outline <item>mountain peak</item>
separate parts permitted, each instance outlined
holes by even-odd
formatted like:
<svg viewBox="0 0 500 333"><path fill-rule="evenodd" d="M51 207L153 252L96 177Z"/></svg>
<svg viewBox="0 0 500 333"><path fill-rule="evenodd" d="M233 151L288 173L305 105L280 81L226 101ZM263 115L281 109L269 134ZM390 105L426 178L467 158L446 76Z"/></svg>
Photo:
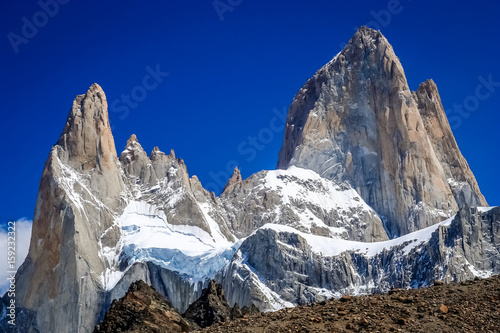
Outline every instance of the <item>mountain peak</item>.
<svg viewBox="0 0 500 333"><path fill-rule="evenodd" d="M136 161L137 160L141 159L147 162L149 159L146 153L141 145L138 140L135 134L132 134L128 140L124 151L120 154L120 158L119 158L123 165L127 165Z"/></svg>
<svg viewBox="0 0 500 333"><path fill-rule="evenodd" d="M101 94L105 97L104 91L100 85L96 83L93 83L89 88L87 92L87 94Z"/></svg>
<svg viewBox="0 0 500 333"><path fill-rule="evenodd" d="M401 235L439 222L468 201L470 205L486 205L485 201L480 192L476 182L456 144L448 124L435 83L431 80L424 82L415 94L410 91L403 68L391 45L380 32L366 27L361 27L337 56L320 70L299 90L290 107L287 119L283 144L279 155L278 168L286 169L291 165L316 171L323 177L337 181L347 180L368 204L386 219L389 236ZM462 189L449 185L450 179L455 179L467 185ZM442 147L439 137L446 136L446 147ZM460 161L457 168L454 161Z"/></svg>
<svg viewBox="0 0 500 333"><path fill-rule="evenodd" d="M41 332L90 332L113 300L123 295L132 281L144 279L170 300L173 305L201 326L243 314L243 310L228 304L254 305L266 311L297 305L353 292L381 292L392 286L403 288L424 286L435 280L464 280L498 273L500 209L467 208L484 202L474 177L457 147L433 81L425 81L416 92L410 92L399 60L379 32L363 28L336 58L318 71L298 92L289 109L279 165L289 169L258 172L243 181L239 169L235 169L222 195L218 197L204 189L196 177L190 178L184 161L154 148L150 158L132 134L118 162L108 118L106 97L99 85L92 85L86 93L76 97L59 141L52 149L43 172L35 210L29 254L16 276L16 307L28 309L34 317ZM134 309L146 321L165 312L142 293L149 288L138 282L123 302L114 302L119 323L135 318ZM383 246L374 242L413 232L387 243ZM222 286L204 282L216 278ZM163 324L156 331L170 329ZM151 304L150 316L144 311ZM201 299L189 306L202 293Z"/></svg>
<svg viewBox="0 0 500 333"><path fill-rule="evenodd" d="M150 155L151 156L151 160L155 160L161 158L166 155L165 153L160 150L158 146L155 146L152 151Z"/></svg>
<svg viewBox="0 0 500 333"><path fill-rule="evenodd" d="M403 83L406 84L406 79L401 65L399 59L394 52L392 46L382 33L378 30L372 29L362 25L356 32L342 51L343 57L342 59L353 67L356 67L370 75L376 74L388 77L389 79L393 79L393 69L400 69L396 78L404 78Z"/></svg>
<svg viewBox="0 0 500 333"><path fill-rule="evenodd" d="M127 139L127 144L129 144L131 142L138 142L138 140L135 134L132 134L128 140Z"/></svg>
<svg viewBox="0 0 500 333"><path fill-rule="evenodd" d="M230 189L234 187L236 184L241 182L242 180L242 178L241 173L238 167L236 166L233 171L233 173L232 175L225 186L222 192L224 193L225 191Z"/></svg>
<svg viewBox="0 0 500 333"><path fill-rule="evenodd" d="M99 85L95 83L88 90L86 94L77 96L74 101L66 122L64 129L57 143L66 152L61 157L77 170L89 170L97 167L101 170L110 168L110 164L115 162L116 156L116 149L110 126L108 112L108 106L105 93Z"/></svg>
<svg viewBox="0 0 500 333"><path fill-rule="evenodd" d="M374 62L379 62L381 58L374 56L367 56L367 53L375 53L381 56L386 55L391 58L398 58L392 53L388 53L385 51L392 51L392 47L388 41L380 31L369 28L365 26L363 26L357 30L346 45L333 59L330 63L337 61L335 60L358 62L361 60Z"/></svg>
<svg viewBox="0 0 500 333"><path fill-rule="evenodd" d="M383 37L382 33L378 30L373 29L366 26L361 26L355 33L353 37L353 38L360 37L372 37L374 38Z"/></svg>

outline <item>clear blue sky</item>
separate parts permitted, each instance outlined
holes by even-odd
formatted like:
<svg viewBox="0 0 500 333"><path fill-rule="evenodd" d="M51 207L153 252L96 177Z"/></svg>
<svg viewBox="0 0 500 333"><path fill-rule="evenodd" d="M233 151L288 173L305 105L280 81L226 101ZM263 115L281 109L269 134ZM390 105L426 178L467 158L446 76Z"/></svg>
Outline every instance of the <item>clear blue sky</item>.
<svg viewBox="0 0 500 333"><path fill-rule="evenodd" d="M222 0L217 2L218 12L213 1L63 1L59 8L49 7L50 16L42 13L42 6L36 1L2 0L0 19L0 82L2 152L0 194L0 222L24 217L32 219L40 179L45 161L52 146L58 139L75 95L84 93L95 81L105 89L109 104L115 102L111 117L118 154L123 149L129 136L134 132L148 153L156 146L167 153L172 149L185 160L191 175L195 174L211 189L218 189L236 160L245 178L258 170L275 168L283 133L274 130L279 122L269 123L286 109L297 91L314 72L331 59L350 38L358 26L379 27L392 44L404 67L411 89L416 89L419 83L429 78L436 80L445 107L454 118L454 132L460 147L477 178L481 189L490 204L500 205L499 149L500 87L493 87L486 98L484 87L480 99L475 96L480 76L500 83L498 22L500 5L497 1L437 1L419 0L381 1L278 1ZM146 82L149 90L144 90L143 78L158 66L161 72L170 73L157 85L151 80ZM470 109L461 115L453 110L453 104L464 105ZM250 137L257 137L259 150L249 150L252 143ZM135 97L126 104L121 95L135 93Z"/></svg>

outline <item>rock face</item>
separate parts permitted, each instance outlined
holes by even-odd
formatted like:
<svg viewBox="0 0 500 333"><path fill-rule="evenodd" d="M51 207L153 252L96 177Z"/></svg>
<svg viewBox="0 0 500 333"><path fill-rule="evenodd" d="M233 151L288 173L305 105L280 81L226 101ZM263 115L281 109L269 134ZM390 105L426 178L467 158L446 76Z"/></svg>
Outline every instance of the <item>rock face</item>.
<svg viewBox="0 0 500 333"><path fill-rule="evenodd" d="M96 326L93 333L136 332L188 332L193 330L210 326L217 323L222 323L245 316L260 313L255 306L248 308L230 307L224 296L224 292L221 285L212 280L208 284L207 288L203 289L200 298L193 302L182 316L162 295L141 279L132 283L124 296L113 301L102 322Z"/></svg>
<svg viewBox="0 0 500 333"><path fill-rule="evenodd" d="M17 273L17 299L20 306L36 311L37 321L42 332L90 332L95 325L103 295L99 277L110 265L98 255L104 246L115 246L120 236L119 228L114 224L115 214L120 212L122 200L120 195L124 188L124 184L120 175L120 165L117 158L108 118L106 97L99 85L93 84L85 95L80 95L75 99L63 132L57 144L52 148L41 179L34 219L29 254ZM35 330L31 327L28 332Z"/></svg>
<svg viewBox="0 0 500 333"><path fill-rule="evenodd" d="M155 288L160 294L172 303L177 310L182 312L201 295L201 291L208 281L201 281L194 283L188 279L185 275L180 274L176 271L169 270L150 261L144 262L136 262L127 268L126 272L121 278L108 292L106 301L101 308L103 312L107 310L114 299L119 299L125 295L131 283L135 281L141 280Z"/></svg>
<svg viewBox="0 0 500 333"><path fill-rule="evenodd" d="M403 69L390 44L380 32L363 27L357 31L344 50L306 82L295 97L289 110L283 144L279 155L278 168L285 169L292 165L313 170L326 179L347 180L368 204L387 220L386 229L391 237L408 233L442 221L464 206L487 206L486 201L480 192L476 181L456 144L442 106L436 86L431 80L422 84L416 92L410 92Z"/></svg>
<svg viewBox="0 0 500 333"><path fill-rule="evenodd" d="M382 222L378 216L347 183L338 183L324 179L314 172L293 167L286 171L262 171L251 176L246 180L237 182L228 186L221 196L221 202L232 230L237 238L247 237L257 229L268 223L281 224L294 227L298 230L317 235L369 242L384 240L388 238L383 226Z"/></svg>
<svg viewBox="0 0 500 333"><path fill-rule="evenodd" d="M169 156L160 151L158 147L154 148L149 157L133 134L127 142L127 146L120 156L120 161L123 167L125 182L128 186L130 197L139 197L144 201L154 204L165 214L171 224L198 227L211 235L212 232L200 205L207 205L216 210L213 203L214 199L210 193L204 189L196 176L190 178L186 166L181 158L176 158L173 149ZM223 237L234 240L219 212L213 215Z"/></svg>
<svg viewBox="0 0 500 333"><path fill-rule="evenodd" d="M189 325L173 307L169 302L151 287L141 280L131 284L129 290L123 298L114 301L106 315L103 322L96 326L93 333L136 332L177 332L181 333L190 331Z"/></svg>
<svg viewBox="0 0 500 333"><path fill-rule="evenodd" d="M370 293L387 292L391 287L402 288L416 288L432 285L434 280L450 281L464 281L478 276L485 277L499 273L500 255L500 207L490 209L462 208L455 217L433 226L390 241L371 243L344 242L303 233L297 233L295 229L276 226L270 226L258 230L244 241L228 266L223 272L224 287L229 303L245 304L246 299L252 299L253 304L264 310L272 310L284 306L301 305L347 294L356 295ZM266 290L262 294L254 292L258 290Z"/></svg>
<svg viewBox="0 0 500 333"><path fill-rule="evenodd" d="M192 303L183 315L190 322L194 323L194 327L198 326L202 328L210 326L216 323L227 322L232 319L236 312L230 307L225 298L223 289L221 285L212 280L208 285L206 289L203 290L199 299ZM241 312L240 310L238 315L241 316Z"/></svg>
<svg viewBox="0 0 500 333"><path fill-rule="evenodd" d="M299 92L291 105L278 166L285 169L259 172L244 180L237 168L220 197L205 190L196 176L190 176L184 161L171 152L168 156L156 146L149 156L133 134L118 158L108 119L106 96L96 83L85 94L76 97L61 136L50 152L42 177L35 212L29 254L17 273L16 304L24 317L22 327L7 327L5 313L0 313L0 326L14 332L91 332L112 305L115 299L123 298L134 281L143 280L169 301L177 311L203 318L203 323L240 315L253 306L265 312L348 294L386 291L392 286L403 288L426 286L434 280L458 281L500 273L500 208L475 207L486 203L466 162L459 151L448 124L434 82L426 81L415 93L409 91L402 68L391 47L379 32L361 28L345 49L315 75ZM202 296L203 289L208 290L194 308L188 306ZM213 279L222 285L227 304L220 288L211 283ZM170 316L173 322L181 328L181 322ZM157 316L158 307L147 316Z"/></svg>

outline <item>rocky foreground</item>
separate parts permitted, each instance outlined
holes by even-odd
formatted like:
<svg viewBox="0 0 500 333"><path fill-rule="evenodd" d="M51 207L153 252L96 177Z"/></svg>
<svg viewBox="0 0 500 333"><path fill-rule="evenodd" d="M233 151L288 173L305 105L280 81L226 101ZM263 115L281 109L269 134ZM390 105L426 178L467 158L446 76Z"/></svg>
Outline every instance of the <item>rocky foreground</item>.
<svg viewBox="0 0 500 333"><path fill-rule="evenodd" d="M118 332L139 333L157 333L162 332L175 333L187 332L210 326L215 323L226 322L236 319L258 314L258 309L254 306L240 309L238 305L231 307L227 302L221 285L212 280L202 292L200 298L191 304L184 314L180 314L167 299L166 299L153 288L141 280L131 284L125 296L118 300L113 301L102 322L95 327L93 333L114 333Z"/></svg>
<svg viewBox="0 0 500 333"><path fill-rule="evenodd" d="M488 279L449 284L436 283L433 287L408 290L392 290L386 294L354 297L345 296L338 300L331 300L265 314L249 316L226 323L219 323L205 329L201 332L388 332L500 332L500 275Z"/></svg>
<svg viewBox="0 0 500 333"><path fill-rule="evenodd" d="M390 293L357 297L346 295L338 300L330 300L268 313L257 313L257 309L230 307L226 300L221 286L212 281L207 288L203 290L202 296L182 315L177 312L168 301L148 285L141 281L133 283L125 296L113 302L102 323L95 328L94 333L126 332L130 333L189 332L372 332L500 332L500 274L488 279L449 284L437 281L433 287L408 290L392 289Z"/></svg>
<svg viewBox="0 0 500 333"><path fill-rule="evenodd" d="M131 284L127 294L119 300L114 300L105 316L104 321L95 327L94 333L131 332L161 332L167 330L166 332L186 332L190 330L190 325L172 306L168 301L151 287L140 280Z"/></svg>

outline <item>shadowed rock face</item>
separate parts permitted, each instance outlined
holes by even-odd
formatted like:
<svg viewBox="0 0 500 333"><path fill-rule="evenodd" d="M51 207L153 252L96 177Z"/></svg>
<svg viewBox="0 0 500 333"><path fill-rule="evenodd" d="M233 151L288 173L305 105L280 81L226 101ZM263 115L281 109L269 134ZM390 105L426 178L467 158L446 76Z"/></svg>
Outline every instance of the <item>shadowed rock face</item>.
<svg viewBox="0 0 500 333"><path fill-rule="evenodd" d="M196 301L192 303L183 315L186 320L191 323L191 328L203 328L211 326L217 323L223 323L248 315L260 313L258 309L255 305L249 307L245 306L241 309L237 303L232 308L228 303L226 299L222 285L218 284L212 279L208 284L207 288L203 289L201 296Z"/></svg>
<svg viewBox="0 0 500 333"><path fill-rule="evenodd" d="M296 95L289 110L283 144L279 155L278 168L287 168L291 165L314 170L327 179L348 180L366 202L387 220L386 228L390 236L406 234L438 222L449 216L465 205L487 205L474 177L456 144L442 106L437 89L433 81L424 82L416 92L410 92L403 69L390 44L380 32L363 27L359 29L342 52L310 78Z"/></svg>
<svg viewBox="0 0 500 333"><path fill-rule="evenodd" d="M211 280L202 292L200 297L190 305L187 311L182 316L159 292L141 280L132 283L124 296L113 301L102 322L96 326L93 333L136 332L185 332L210 326L217 323L223 323L245 316L259 313L258 309L254 306L250 308L244 307L240 309L238 305L230 307L226 300L222 286Z"/></svg>
<svg viewBox="0 0 500 333"><path fill-rule="evenodd" d="M212 280L209 284L206 289L204 289L200 298L191 304L184 314L183 316L188 320L194 323L201 328L207 327L219 322L226 322L231 319L232 309L227 302L221 285Z"/></svg>
<svg viewBox="0 0 500 333"><path fill-rule="evenodd" d="M124 297L113 302L102 323L96 326L93 333L136 332L170 332L174 333L189 332L190 330L188 322L184 319L181 316L169 302L155 290L141 280L131 284L129 289Z"/></svg>

